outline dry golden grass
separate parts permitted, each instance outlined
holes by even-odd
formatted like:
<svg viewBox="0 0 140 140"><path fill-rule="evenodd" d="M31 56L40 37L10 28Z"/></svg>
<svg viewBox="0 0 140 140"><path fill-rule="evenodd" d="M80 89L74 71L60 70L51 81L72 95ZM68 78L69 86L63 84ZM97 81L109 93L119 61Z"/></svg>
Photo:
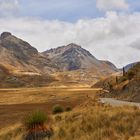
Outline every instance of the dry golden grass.
<svg viewBox="0 0 140 140"><path fill-rule="evenodd" d="M54 100L68 100L69 98L73 100L73 99L82 98L86 96L87 94L92 96L93 94L93 97L98 89L94 89L87 87L75 87L71 88L63 87L39 87L37 88L18 88L4 89L0 89L0 98L1 96L0 105L10 104L9 105L13 104L38 103L45 103Z"/></svg>
<svg viewBox="0 0 140 140"><path fill-rule="evenodd" d="M22 140L23 134L23 129L21 124L17 124L7 127L4 128L0 130L0 140Z"/></svg>
<svg viewBox="0 0 140 140"><path fill-rule="evenodd" d="M52 120L52 125L54 129L54 135L51 140L139 140L140 136L139 132L140 128L140 110L136 107L122 106L124 107L112 107L108 105L102 105L98 103L93 99L90 99L76 108L72 111L63 113L64 114L52 115L53 122ZM4 133L0 134L0 138L2 138L2 140L23 140L23 138L25 134L25 130L22 125L18 125L12 129L8 129ZM9 136L12 139L8 139Z"/></svg>
<svg viewBox="0 0 140 140"><path fill-rule="evenodd" d="M53 140L82 140L128 140L131 138L132 140L137 138L139 136L135 136L136 133L140 127L140 111L138 108L134 107L130 107L126 106L122 107L113 107L105 105L94 104L92 103L94 102L90 101L92 104L87 103L83 106L74 110L73 112L69 113L65 113L58 118L58 116L55 117L55 124L54 122L56 133L55 131L55 136Z"/></svg>
<svg viewBox="0 0 140 140"><path fill-rule="evenodd" d="M94 96L95 96L96 92L96 90L85 87L75 88L56 88L48 87L50 88L43 87L41 88L25 88L5 89L0 89L0 129L14 124L21 121L25 115L35 110L41 110L49 114L53 113L52 112L52 109L54 105L59 104L65 107L65 106L69 106L73 108L85 101L87 97L87 95Z"/></svg>
<svg viewBox="0 0 140 140"><path fill-rule="evenodd" d="M50 115L52 119L52 124L54 131L54 135L52 140L139 140L140 136L140 110L136 107L123 106L121 107L112 107L108 105L105 105L98 103L96 98L94 98L97 91L86 88L78 89L59 88L55 89L51 88L39 88L37 89L23 89L7 91L3 91L8 95L14 96L16 93L18 98L21 97L17 94L25 95L24 94L28 97L27 95L31 96L32 94L34 100L32 104L35 102L46 102L41 96L49 99L48 104L45 111L50 110L52 111L50 106L52 106L51 102L59 100L60 101L64 101L73 103L82 100L75 107L71 112L67 112L60 114L54 115ZM9 114L10 110L7 113L9 116L9 118L3 117L3 121L7 119L16 119L13 124L8 123L10 125L0 130L0 140L23 140L24 135L26 134L24 126L21 123L23 122L20 120L14 118L16 118L25 116L25 113L29 113L31 111L23 110L24 113L20 113L16 110L16 115L15 117ZM45 92L39 97L38 101L35 101L38 91ZM17 103L24 103L26 102L18 100ZM26 108L26 104L22 104L24 109ZM16 102L12 101L10 106ZM34 104L37 106L40 104L36 103ZM27 102L26 98L22 98ZM52 94L55 95L56 96L52 96ZM5 99L6 104L7 99Z"/></svg>
<svg viewBox="0 0 140 140"><path fill-rule="evenodd" d="M134 136L135 137L132 137L128 140L140 140L140 136Z"/></svg>

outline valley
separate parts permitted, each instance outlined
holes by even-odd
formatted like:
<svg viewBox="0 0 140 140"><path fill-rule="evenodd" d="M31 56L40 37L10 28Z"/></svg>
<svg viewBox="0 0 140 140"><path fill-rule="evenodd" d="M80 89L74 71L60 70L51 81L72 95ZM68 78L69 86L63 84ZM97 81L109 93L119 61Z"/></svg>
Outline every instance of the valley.
<svg viewBox="0 0 140 140"><path fill-rule="evenodd" d="M54 135L51 140L58 140L58 138L61 140L66 139L70 140L74 136L75 140L81 139L84 140L89 136L89 139L96 138L96 140L107 140L105 139L113 140L117 140L120 138L126 139L127 137L129 140L133 139L140 138L139 132L140 116L140 109L133 105L129 106L128 102L126 103L119 101L104 99L101 104L97 98L99 89L95 89L88 87L73 87L68 88L56 87L55 88L49 87L40 87L38 88L26 88L4 89L0 89L1 102L0 103L0 140L23 140L26 134L26 130L24 124L24 120L26 116L34 111L39 110L45 112L52 119L45 125L47 126L51 125L54 130ZM66 112L58 114L52 114L52 107L57 104L58 104L64 107L68 106L72 108L71 112ZM60 133L65 132L65 137ZM113 103L111 102L117 102L117 105ZM68 134L72 131L72 135Z"/></svg>
<svg viewBox="0 0 140 140"><path fill-rule="evenodd" d="M8 32L3 32L0 37L0 62L0 140L26 140L26 136L31 133L36 136L36 133L43 134L45 128L45 133L49 131L50 127L54 129L53 133L52 140L72 140L70 139L79 140L104 140L132 140L137 137L140 138L139 132L140 128L140 114L139 103L131 103L134 102L140 102L139 90L139 82L140 63L132 63L121 69L119 69L112 63L106 60L99 60L81 46L74 43L72 43L47 50L43 52L39 52L36 48L32 46L27 42L19 38ZM27 116L34 114L30 117L28 126L26 123ZM46 119L48 120L42 123L37 121ZM30 129L25 128L31 125ZM33 121L33 126L29 122ZM37 115L33 113L37 111ZM43 140L40 137L39 140Z"/></svg>
<svg viewBox="0 0 140 140"><path fill-rule="evenodd" d="M140 0L0 0L0 140L140 140Z"/></svg>

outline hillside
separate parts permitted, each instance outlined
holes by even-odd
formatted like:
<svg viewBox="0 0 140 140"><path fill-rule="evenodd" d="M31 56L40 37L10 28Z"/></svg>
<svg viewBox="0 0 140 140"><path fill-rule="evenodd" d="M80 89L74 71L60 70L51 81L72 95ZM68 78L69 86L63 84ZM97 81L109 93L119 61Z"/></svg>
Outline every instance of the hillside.
<svg viewBox="0 0 140 140"><path fill-rule="evenodd" d="M56 81L54 77L50 76L50 74L52 71L56 71L54 67L50 64L50 60L40 54L37 50L28 43L14 36L10 33L9 32L5 32L1 34L0 39L0 60L1 58L0 65L0 87L24 87L41 86L45 86L54 81Z"/></svg>
<svg viewBox="0 0 140 140"><path fill-rule="evenodd" d="M46 86L50 84L52 82L56 81L56 79L55 78L51 76L46 74L44 75L36 75L33 73L34 74L29 73L31 74L26 74L26 76L24 72L24 75L16 75L12 73L6 68L1 65L0 66L0 88L7 88L11 87L15 88L20 87L32 87L36 86L37 87L42 86Z"/></svg>
<svg viewBox="0 0 140 140"><path fill-rule="evenodd" d="M98 87L103 88L103 92L101 94L102 97L114 97L120 99L131 101L138 102L140 102L140 63L137 63L137 64L128 70L124 75L120 76L116 76L110 77L95 84L93 87ZM108 93L105 93L105 91L108 91Z"/></svg>
<svg viewBox="0 0 140 140"><path fill-rule="evenodd" d="M54 67L50 64L50 62L47 58L43 56L38 52L36 48L33 47L28 43L16 37L10 33L9 32L5 32L1 34L0 39L0 59L2 60L0 63L2 65L8 69L11 72L15 74L26 74L37 75L43 72L50 73L48 72L53 71Z"/></svg>

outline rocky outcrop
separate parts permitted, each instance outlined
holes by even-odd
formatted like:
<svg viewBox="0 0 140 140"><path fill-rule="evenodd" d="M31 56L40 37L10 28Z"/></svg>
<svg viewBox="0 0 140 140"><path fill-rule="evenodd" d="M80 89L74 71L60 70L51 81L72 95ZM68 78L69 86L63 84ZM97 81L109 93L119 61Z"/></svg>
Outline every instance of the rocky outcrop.
<svg viewBox="0 0 140 140"><path fill-rule="evenodd" d="M0 39L3 39L7 37L13 35L9 32L3 32L0 37Z"/></svg>

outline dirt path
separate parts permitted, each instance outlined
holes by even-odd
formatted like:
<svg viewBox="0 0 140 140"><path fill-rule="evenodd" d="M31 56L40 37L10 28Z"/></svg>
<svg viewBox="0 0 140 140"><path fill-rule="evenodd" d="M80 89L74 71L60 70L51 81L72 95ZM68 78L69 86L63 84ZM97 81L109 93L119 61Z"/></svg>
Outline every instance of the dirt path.
<svg viewBox="0 0 140 140"><path fill-rule="evenodd" d="M100 100L102 103L106 103L111 105L114 106L120 106L127 105L132 106L136 106L140 108L140 103L129 102L127 101L123 101L111 98L100 98Z"/></svg>

